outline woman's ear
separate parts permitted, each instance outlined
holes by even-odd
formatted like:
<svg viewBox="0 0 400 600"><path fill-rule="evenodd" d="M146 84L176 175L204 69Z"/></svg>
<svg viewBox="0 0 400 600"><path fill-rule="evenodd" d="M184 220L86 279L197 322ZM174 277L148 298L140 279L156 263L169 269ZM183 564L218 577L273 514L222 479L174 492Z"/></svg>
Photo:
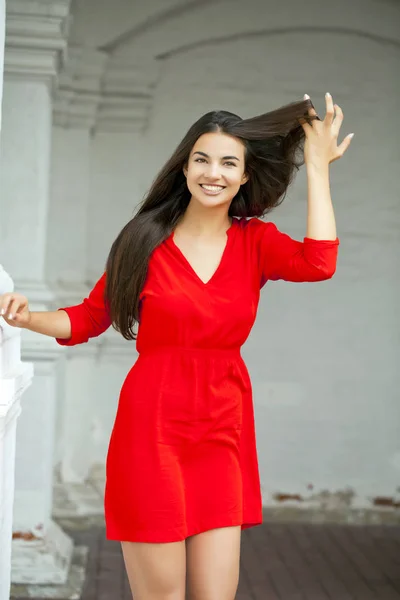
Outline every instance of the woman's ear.
<svg viewBox="0 0 400 600"><path fill-rule="evenodd" d="M249 178L248 174L246 173L244 173L242 178L241 185L242 185L248 182Z"/></svg>
<svg viewBox="0 0 400 600"><path fill-rule="evenodd" d="M187 179L187 171L188 173L187 169L187 165L184 165L183 170L184 175Z"/></svg>

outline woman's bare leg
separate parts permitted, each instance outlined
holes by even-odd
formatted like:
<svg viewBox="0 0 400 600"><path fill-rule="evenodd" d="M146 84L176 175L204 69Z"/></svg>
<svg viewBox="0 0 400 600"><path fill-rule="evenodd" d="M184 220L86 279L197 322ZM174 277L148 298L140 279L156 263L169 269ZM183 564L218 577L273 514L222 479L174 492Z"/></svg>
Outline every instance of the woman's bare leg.
<svg viewBox="0 0 400 600"><path fill-rule="evenodd" d="M186 556L185 541L180 542L156 544L148 543L136 543L122 542L122 550L129 581L134 600L185 600Z"/></svg>
<svg viewBox="0 0 400 600"><path fill-rule="evenodd" d="M234 600L236 594L239 578L241 527L228 527L208 531L186 539L187 557L187 581L190 600Z"/></svg>

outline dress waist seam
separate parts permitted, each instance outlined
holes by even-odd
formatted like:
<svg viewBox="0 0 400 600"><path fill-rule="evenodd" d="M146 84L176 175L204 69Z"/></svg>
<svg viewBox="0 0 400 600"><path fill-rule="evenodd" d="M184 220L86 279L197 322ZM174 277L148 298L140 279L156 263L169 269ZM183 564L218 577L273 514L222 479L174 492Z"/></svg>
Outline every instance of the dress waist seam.
<svg viewBox="0 0 400 600"><path fill-rule="evenodd" d="M241 348L240 346L233 348L220 348L184 346L172 345L164 345L155 347L143 349L138 352L139 356L145 356L150 354L167 353L174 353L196 355L231 356L241 356Z"/></svg>

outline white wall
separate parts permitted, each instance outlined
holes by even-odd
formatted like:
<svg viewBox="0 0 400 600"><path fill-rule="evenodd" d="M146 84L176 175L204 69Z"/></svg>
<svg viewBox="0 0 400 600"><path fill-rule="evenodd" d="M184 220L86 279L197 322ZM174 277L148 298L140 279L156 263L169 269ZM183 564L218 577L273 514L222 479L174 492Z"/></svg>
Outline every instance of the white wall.
<svg viewBox="0 0 400 600"><path fill-rule="evenodd" d="M120 230L133 215L141 194L140 188L142 140L140 134L128 133L97 133L92 142L90 176L90 192L88 208L88 226L87 230L88 240L88 273L91 280L95 280L101 275L111 244Z"/></svg>
<svg viewBox="0 0 400 600"><path fill-rule="evenodd" d="M89 132L84 130L64 129L57 127L52 127L52 156L50 186L51 199L48 218L46 265L46 273L48 280L66 282L85 280L86 276L87 257L88 200L90 191L89 178L91 149Z"/></svg>
<svg viewBox="0 0 400 600"><path fill-rule="evenodd" d="M34 281L43 277L45 260L45 232L48 203L48 179L50 150L49 145L49 132L51 125L51 101L48 86L45 82L17 80L8 78L4 86L2 139L0 173L4 203L0 233L0 248L4 266L17 280ZM29 261L25 249L29 247Z"/></svg>
<svg viewBox="0 0 400 600"><path fill-rule="evenodd" d="M51 198L47 242L47 276L50 281L64 283L68 282L95 281L102 273L109 248L119 231L132 216L139 199L144 194L140 190L141 173L139 163L142 142L140 134L108 133L99 133L93 137L88 131L81 129L65 129L54 126L52 139Z"/></svg>

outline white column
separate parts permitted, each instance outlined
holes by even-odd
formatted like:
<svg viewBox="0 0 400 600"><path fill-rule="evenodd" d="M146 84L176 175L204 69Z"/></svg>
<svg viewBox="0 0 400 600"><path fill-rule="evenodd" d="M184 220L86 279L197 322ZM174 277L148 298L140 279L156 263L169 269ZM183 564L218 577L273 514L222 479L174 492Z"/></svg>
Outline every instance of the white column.
<svg viewBox="0 0 400 600"><path fill-rule="evenodd" d="M1 126L2 120L1 118L2 114L1 107L2 103L3 85L4 58L5 29L5 0L0 0L0 133L1 131Z"/></svg>
<svg viewBox="0 0 400 600"><path fill-rule="evenodd" d="M46 280L59 284L68 283L68 289L71 283L82 282L86 281L87 231L91 144L89 131L84 129L64 129L60 127L52 127L52 162L51 167L50 190L51 201L49 205L46 262ZM78 294L82 291L87 293L87 288L83 290L77 290Z"/></svg>
<svg viewBox="0 0 400 600"><path fill-rule="evenodd" d="M9 600L10 589L12 530L13 514L16 431L17 419L20 413L20 397L31 382L33 372L32 363L22 363L20 359L20 330L10 327L2 320L0 324L0 550L0 600ZM11 279L0 265L0 294L13 290L13 284Z"/></svg>
<svg viewBox="0 0 400 600"><path fill-rule="evenodd" d="M28 0L8 0L6 18L5 68L3 114L3 128L0 149L0 177L2 182L0 254L6 267L13 275L16 289L27 296L33 310L45 310L53 307L54 295L46 281L46 255L52 127L52 100L53 80L58 70L65 46L65 26L68 21L69 0L43 0L39 3ZM12 582L17 583L34 583L41 584L64 583L67 577L72 553L72 541L51 519L53 480L53 467L56 403L56 364L61 350L51 338L22 331L22 354L25 359L34 361L36 376L25 397L17 435L12 565Z"/></svg>
<svg viewBox="0 0 400 600"><path fill-rule="evenodd" d="M15 452L17 419L20 413L20 399L21 395L31 381L33 372L32 365L22 363L20 359L20 330L7 326L3 320L0 324L0 550L0 600L8 600L10 592L12 532L14 489ZM0 132L1 130L1 106L3 83L4 39L5 25L5 5L4 0L0 0ZM0 264L0 294L11 291L13 287L13 282Z"/></svg>
<svg viewBox="0 0 400 600"><path fill-rule="evenodd" d="M56 306L66 306L79 303L90 292L90 287L85 283L87 279L87 227L91 148L91 139L90 132L85 123L79 123L80 128L53 126L52 135L52 159L50 185L51 202L49 207L46 262L46 276L57 296ZM67 360L68 350L65 350L66 359L59 366L60 375L57 388L57 420L54 459L53 464L56 468L56 499L58 483L69 481L84 481L88 475L91 444L87 444L90 422L83 416L92 412L92 391L89 384L92 380L93 346L84 345L73 349L71 360ZM79 475L66 466L68 456L78 452L77 470ZM82 447L77 431L83 431L86 442Z"/></svg>
<svg viewBox="0 0 400 600"><path fill-rule="evenodd" d="M43 282L44 277L46 233L48 201L48 185L51 131L51 98L48 84L42 81L10 80L6 71L4 84L2 141L0 153L1 163L0 171L2 184L1 255L8 271L12 273L15 281Z"/></svg>
<svg viewBox="0 0 400 600"><path fill-rule="evenodd" d="M104 53L82 48L71 48L68 54L68 61L60 77L54 104L53 138L47 247L46 276L57 295L57 306L80 303L102 271L109 249L119 230L130 219L137 195L135 184L137 178L134 170L139 158L140 139L137 129L145 120L137 104L141 104L132 92L134 69L127 69L122 73L113 69L112 82L104 75L108 57ZM93 489L82 485L94 472L103 476L106 451L121 383L131 365L125 342L115 331L111 331L88 344L66 349L63 369L63 384L58 387L59 396L55 456L57 471L56 495L60 485L62 497L68 496L68 508L79 514L102 510L102 502ZM57 514L65 514L63 506Z"/></svg>

